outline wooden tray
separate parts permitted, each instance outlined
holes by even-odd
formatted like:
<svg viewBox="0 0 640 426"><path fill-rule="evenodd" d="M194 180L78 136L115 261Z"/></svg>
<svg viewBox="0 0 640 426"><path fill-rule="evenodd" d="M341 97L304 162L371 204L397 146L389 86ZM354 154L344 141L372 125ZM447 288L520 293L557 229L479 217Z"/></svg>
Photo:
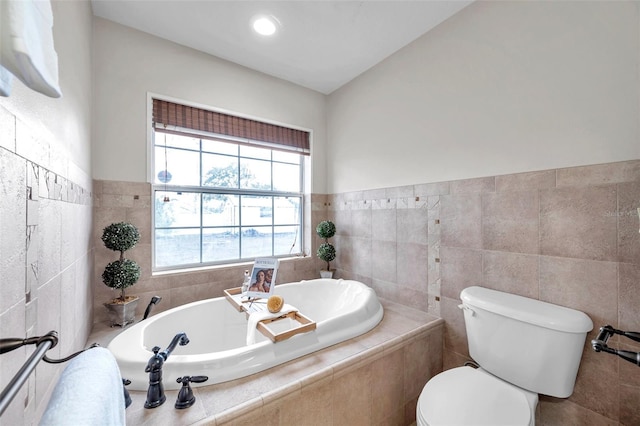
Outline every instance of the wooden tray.
<svg viewBox="0 0 640 426"><path fill-rule="evenodd" d="M308 332L316 329L316 323L300 313L296 311L293 311L279 317L262 320L258 322L257 329L264 335L269 338L275 343L289 338L297 334ZM269 324L286 318L289 318L301 324L288 330L277 333L272 330L269 326Z"/></svg>
<svg viewBox="0 0 640 426"><path fill-rule="evenodd" d="M246 311L241 299L242 295L241 286L236 288L228 289L224 290L225 298L240 312Z"/></svg>
<svg viewBox="0 0 640 426"><path fill-rule="evenodd" d="M298 311L293 311L278 317L265 319L258 322L257 329L264 335L275 343L289 338L297 334L308 332L316 329L316 323ZM245 312L248 318L250 314L248 311L249 301L243 301L242 296L241 287L229 289L224 290L225 298L240 312ZM269 327L270 323L281 320L287 318L292 319L301 325L277 333Z"/></svg>

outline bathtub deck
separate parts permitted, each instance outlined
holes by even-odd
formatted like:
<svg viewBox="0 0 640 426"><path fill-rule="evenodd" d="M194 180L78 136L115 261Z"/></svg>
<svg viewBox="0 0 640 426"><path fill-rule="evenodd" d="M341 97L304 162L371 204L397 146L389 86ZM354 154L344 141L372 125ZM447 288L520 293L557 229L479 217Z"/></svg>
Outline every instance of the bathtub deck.
<svg viewBox="0 0 640 426"><path fill-rule="evenodd" d="M247 377L228 382L193 389L196 401L192 407L180 410L173 408L178 391L166 391L167 400L163 405L154 409L144 409L146 392L131 391L132 404L126 410L127 425L190 425L194 424L211 425L234 424L234 419L252 412L258 412L268 404L299 392L306 387L325 379L332 379L334 374L379 358L404 344L410 339L426 333L435 328L442 328L443 321L431 315L388 301L380 299L386 313L377 327L363 335ZM106 324L96 324L89 339L89 343L96 342L106 347L112 338L122 330L111 328ZM431 376L442 370L442 354L440 350L439 359ZM261 424L278 424L263 418ZM421 389L422 384L412 385ZM165 382L172 379L164 377Z"/></svg>

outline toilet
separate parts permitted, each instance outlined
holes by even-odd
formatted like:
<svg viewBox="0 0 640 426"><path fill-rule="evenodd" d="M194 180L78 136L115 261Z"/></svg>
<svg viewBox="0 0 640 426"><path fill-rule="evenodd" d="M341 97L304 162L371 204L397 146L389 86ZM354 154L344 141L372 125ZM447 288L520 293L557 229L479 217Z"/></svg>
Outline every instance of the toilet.
<svg viewBox="0 0 640 426"><path fill-rule="evenodd" d="M535 425L535 413L539 394L562 398L567 398L572 394L587 333L594 327L591 319L583 312L520 296L480 287L468 287L460 293L467 336L469 353L476 365L458 367L443 372L430 379L421 392L416 409L416 422L418 426L482 426L498 426Z"/></svg>

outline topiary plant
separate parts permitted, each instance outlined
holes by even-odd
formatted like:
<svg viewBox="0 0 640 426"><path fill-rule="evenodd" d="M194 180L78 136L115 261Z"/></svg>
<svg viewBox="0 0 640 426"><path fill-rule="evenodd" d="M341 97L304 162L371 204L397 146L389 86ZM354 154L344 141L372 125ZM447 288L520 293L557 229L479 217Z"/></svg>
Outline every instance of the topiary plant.
<svg viewBox="0 0 640 426"><path fill-rule="evenodd" d="M336 258L336 252L335 248L332 244L328 242L328 239L334 236L336 232L336 228L333 222L326 220L319 223L316 228L316 232L319 237L324 239L324 243L320 244L317 250L317 255L319 258L327 263L327 271L330 271L330 262Z"/></svg>
<svg viewBox="0 0 640 426"><path fill-rule="evenodd" d="M119 259L110 263L106 266L102 276L103 283L111 288L121 290L120 297L114 300L126 301L125 289L135 284L140 277L140 268L137 263L129 259L124 259L124 252L134 247L140 239L140 235L137 228L133 225L129 223L120 222L109 225L103 231L102 240L106 248L115 251L119 251L120 255Z"/></svg>

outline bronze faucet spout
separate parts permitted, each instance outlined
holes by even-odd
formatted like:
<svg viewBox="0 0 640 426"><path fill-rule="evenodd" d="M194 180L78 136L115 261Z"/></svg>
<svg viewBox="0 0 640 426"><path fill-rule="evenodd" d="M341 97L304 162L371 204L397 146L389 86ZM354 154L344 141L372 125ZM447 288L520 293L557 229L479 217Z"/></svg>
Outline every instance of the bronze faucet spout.
<svg viewBox="0 0 640 426"><path fill-rule="evenodd" d="M190 342L185 332L183 332L176 334L169 345L165 350L160 353L163 357L165 361L166 361L170 354L175 349L178 344L181 346L187 345Z"/></svg>
<svg viewBox="0 0 640 426"><path fill-rule="evenodd" d="M178 344L182 346L190 343L186 333L182 332L175 335L168 347L163 351L160 352L160 347L157 346L153 348L153 354L144 371L149 373L149 387L147 393L147 398L145 404L145 408L154 408L160 406L165 402L166 398L162 381L162 368L164 363Z"/></svg>

